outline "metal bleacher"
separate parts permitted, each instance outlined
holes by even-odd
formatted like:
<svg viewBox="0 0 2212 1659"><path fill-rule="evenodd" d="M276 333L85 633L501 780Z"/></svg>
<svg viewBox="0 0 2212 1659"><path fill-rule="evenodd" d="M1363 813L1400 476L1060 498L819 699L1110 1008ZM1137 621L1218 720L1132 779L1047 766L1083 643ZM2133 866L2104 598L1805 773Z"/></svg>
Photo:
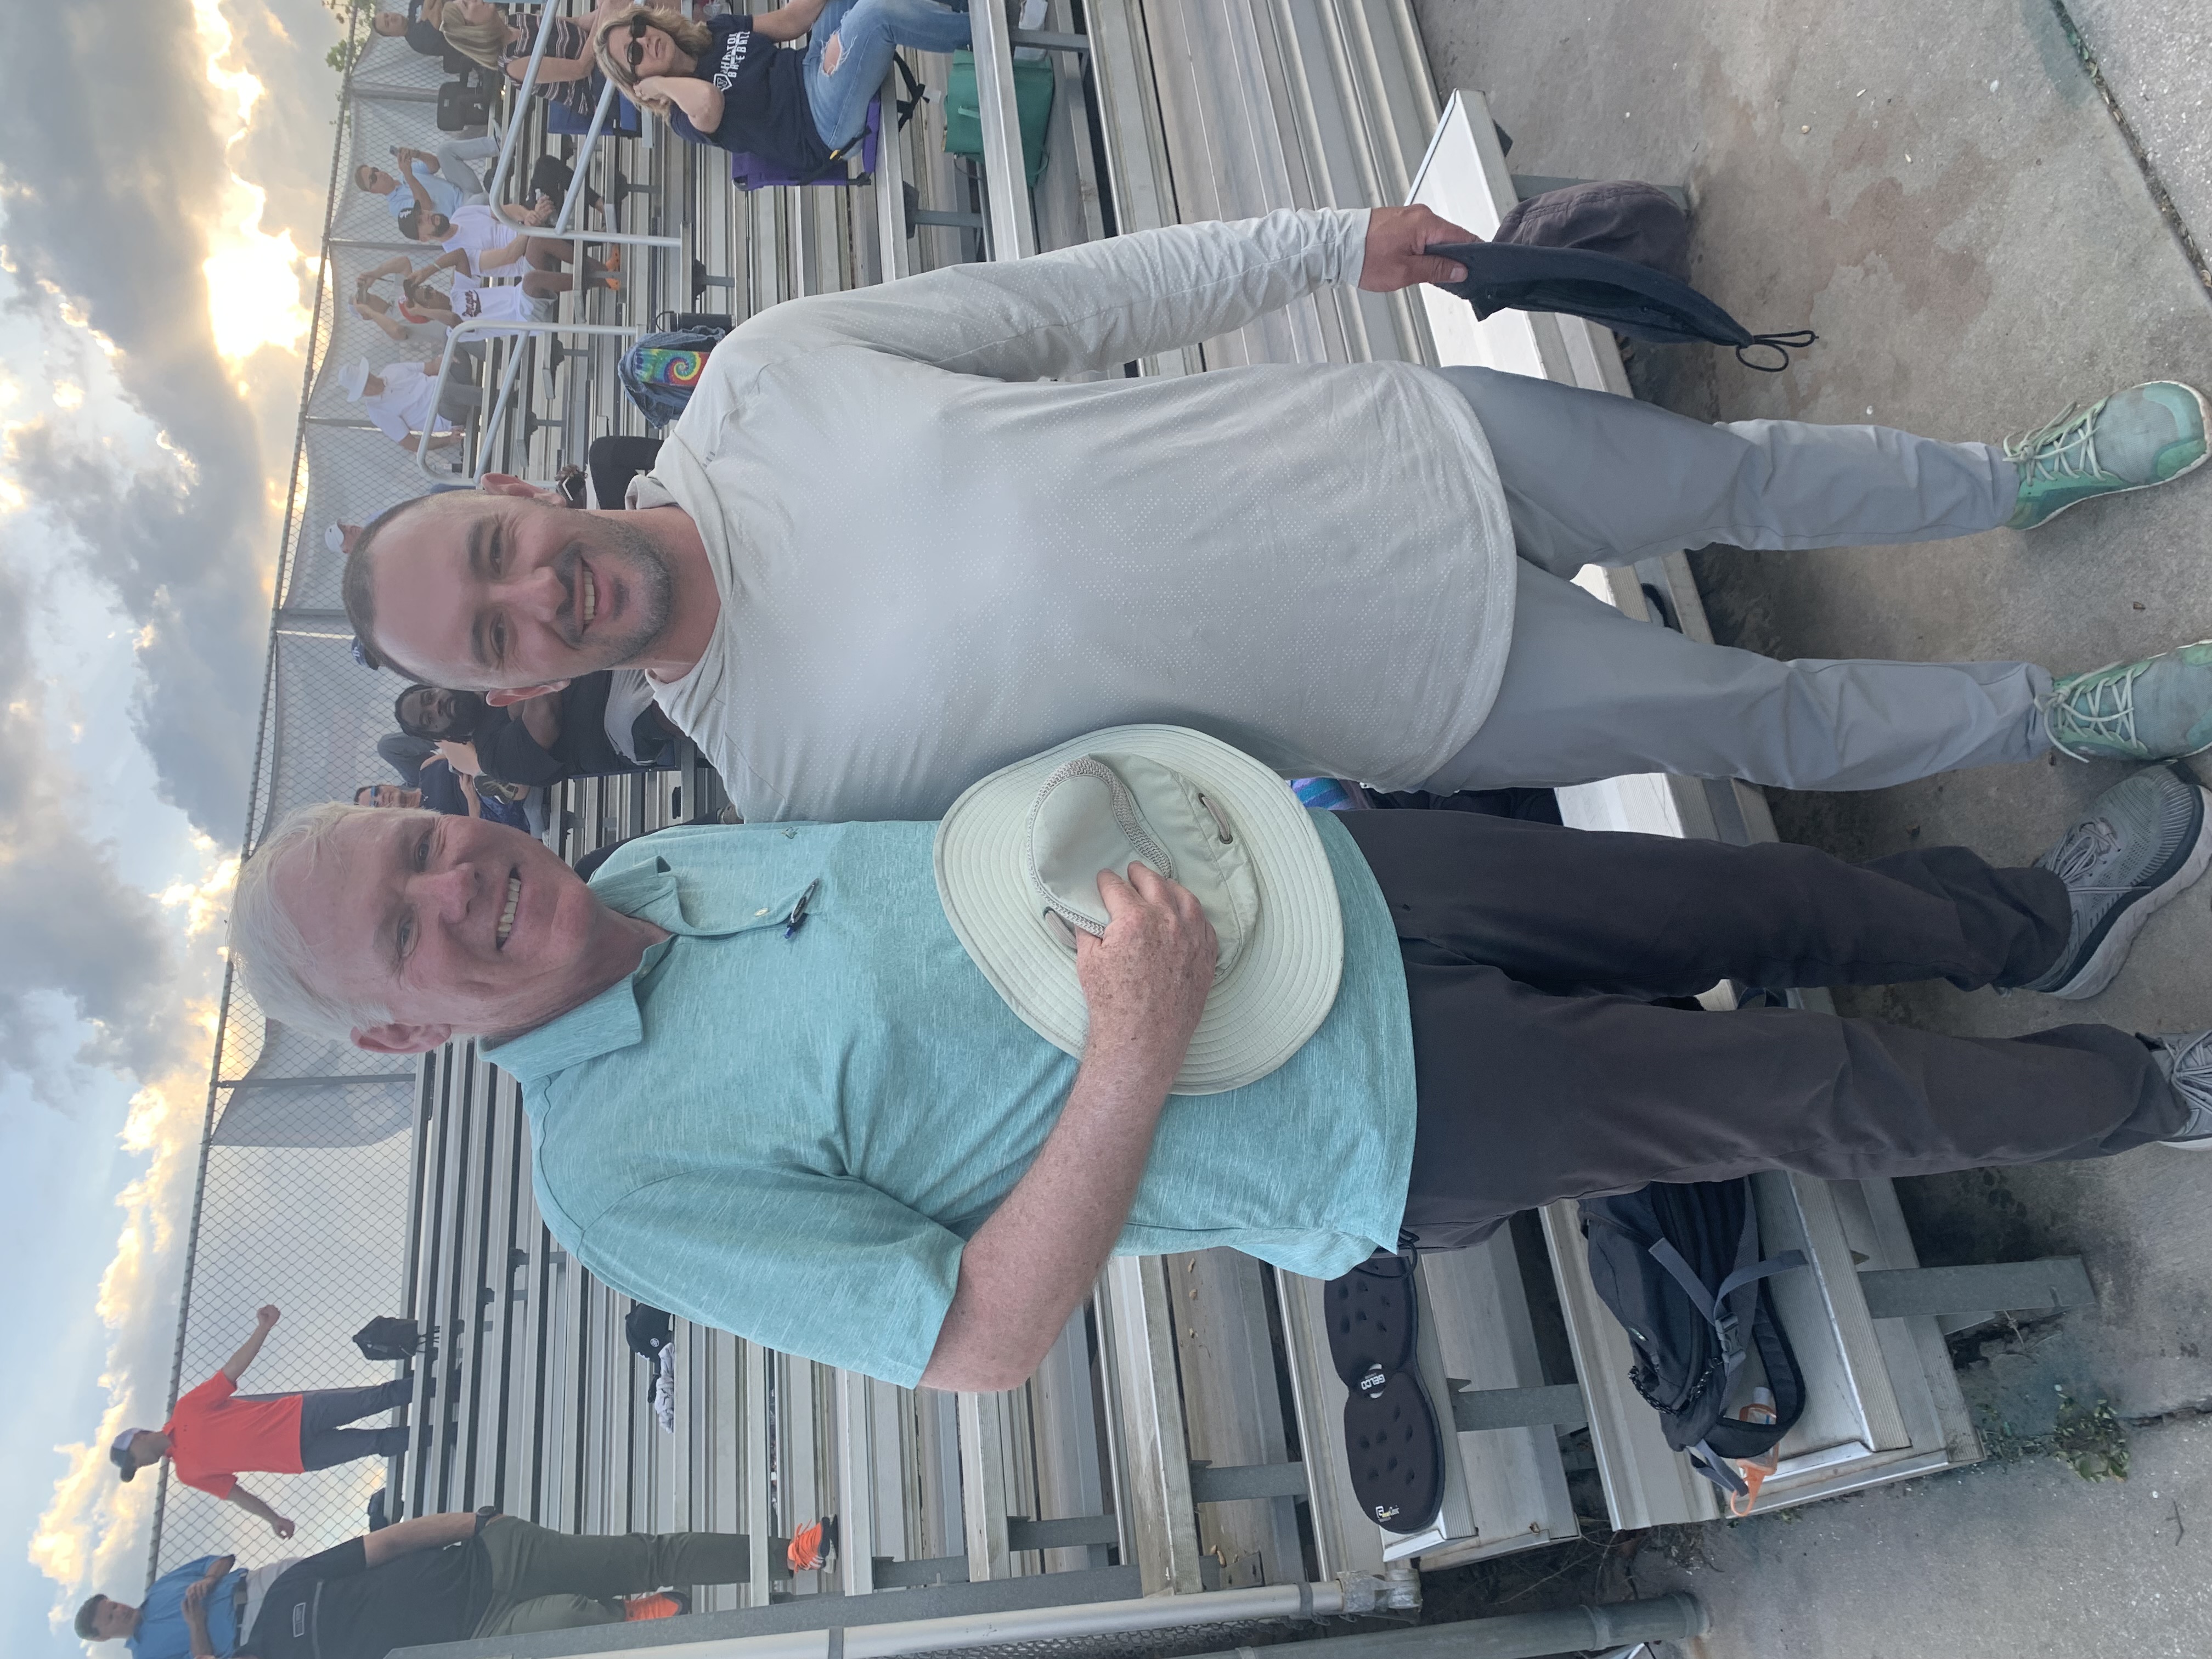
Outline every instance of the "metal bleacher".
<svg viewBox="0 0 2212 1659"><path fill-rule="evenodd" d="M1015 1640L1099 1641L1200 1625L1217 1648L1274 1621L1418 1606L1417 1572L1577 1536L1570 1468L1595 1468L1615 1527L1711 1518L1717 1507L1627 1384L1626 1340L1594 1297L1569 1206L1421 1265L1423 1372L1451 1419L1444 1511L1429 1534L1398 1539L1365 1520L1350 1488L1318 1285L1228 1252L1115 1260L1034 1379L1003 1395L907 1391L678 1322L672 1431L655 1422L651 1368L623 1342L627 1299L586 1274L550 1239L532 1205L526 1132L514 1085L459 1042L427 1058L422 1074L404 1308L433 1333L410 1453L394 1462L386 1506L393 1517L488 1504L564 1529L732 1530L751 1540L749 1583L701 1590L693 1619L418 1650L489 1659L780 1637L779 1653L923 1652ZM1406 0L1056 0L1039 35L1016 36L992 3L973 12L986 155L1010 162L976 169L944 153L941 106L929 101L862 182L738 191L718 154L670 140L602 139L600 160L644 186L623 204L627 222L674 246L640 245L641 283L605 308L610 322L696 307L744 316L785 299L1165 224L1299 207L1423 201L1482 234L1516 198L1480 95L1437 96ZM1768 1510L1978 1457L1929 1298L1909 1293L1917 1260L1889 1184L1772 1178L1758 1193L1770 1249L1807 1249L1814 1271L1775 1282L1814 1401L1759 1500ZM1449 297L1328 291L1237 332L1140 366L1150 375L1253 361L1480 362L1627 394L1612 337L1571 319L1504 313L1481 325ZM1560 792L1568 822L1745 841L1773 835L1759 793L1736 785L1643 777ZM562 785L547 831L567 856L670 823L714 818L720 795L696 762L676 772ZM553 402L568 424L501 436L502 465L543 477L600 431L641 428L613 387L605 336L580 348ZM1023 190L1012 98L1014 52L1048 51L1059 82L1048 165L1033 192ZM1689 568L1679 554L1630 571L1585 572L1595 592L1636 615L1661 592L1686 631L1705 632ZM834 1513L841 1541L827 1567L793 1571L784 1545L802 1525ZM1948 1297L2039 1299L2020 1274ZM945 60L915 57L922 81L943 88Z"/></svg>

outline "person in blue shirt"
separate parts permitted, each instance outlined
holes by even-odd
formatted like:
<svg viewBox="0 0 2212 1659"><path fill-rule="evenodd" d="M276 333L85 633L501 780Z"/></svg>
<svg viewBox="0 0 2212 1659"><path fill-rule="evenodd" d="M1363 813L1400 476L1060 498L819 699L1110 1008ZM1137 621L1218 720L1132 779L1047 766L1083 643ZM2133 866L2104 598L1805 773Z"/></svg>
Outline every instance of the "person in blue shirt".
<svg viewBox="0 0 2212 1659"><path fill-rule="evenodd" d="M392 1650L467 1639L674 1618L690 1611L688 1594L659 1586L733 1583L745 1575L745 1540L738 1534L696 1532L581 1535L558 1532L487 1510L415 1516L308 1556L241 1571L228 1555L188 1563L158 1579L141 1607L94 1595L78 1609L76 1632L88 1642L124 1639L137 1659L380 1659Z"/></svg>
<svg viewBox="0 0 2212 1659"><path fill-rule="evenodd" d="M365 161L356 167L353 178L357 189L384 198L395 221L411 207L422 214L436 213L450 217L462 204L489 200L484 185L471 163L496 153L496 143L489 140L447 146L435 153L404 147L394 151L397 175Z"/></svg>
<svg viewBox="0 0 2212 1659"><path fill-rule="evenodd" d="M1212 984L1215 933L1189 891L1137 862L1096 878L1107 921L1072 942L1088 1032L1066 1053L1023 1023L962 944L939 900L932 823L684 826L626 844L585 884L542 842L476 820L326 805L295 813L245 865L234 900L233 957L268 1017L382 1052L423 1052L463 1033L523 1084L539 1208L556 1238L612 1287L700 1323L902 1385L990 1392L1019 1385L1091 1291L1107 1255L1233 1246L1285 1270L1328 1279L1401 1243L1443 1249L1477 1242L1513 1212L1560 1199L1781 1169L1837 1180L2112 1154L2155 1141L2212 1146L2212 1033L2146 1037L2086 1024L1991 1042L1784 1007L1711 1013L1685 1001L1724 981L1765 988L1942 977L1959 986L2028 987L2094 939L2100 986L2145 916L2212 863L2205 791L2176 769L2150 768L2112 789L2035 866L2001 870L1959 848L1916 848L1856 867L1811 848L1605 834L1448 811L1315 813L1343 923L1341 975L1326 1018L1279 1068L1223 1093L1171 1095Z"/></svg>
<svg viewBox="0 0 2212 1659"><path fill-rule="evenodd" d="M489 793L480 790L474 775L456 772L448 761L434 756L416 770L416 787L380 783L360 785L353 797L356 805L386 809L422 809L458 816L477 816L527 832L529 829L526 810L520 801L508 799L508 791L496 785Z"/></svg>
<svg viewBox="0 0 2212 1659"><path fill-rule="evenodd" d="M136 1659L195 1659L195 1656L228 1659L238 1645L240 1612L248 1576L231 1555L201 1558L171 1571L151 1584L143 1604L135 1607L95 1594L81 1605L75 1620L76 1634L86 1641L123 1639ZM290 1565L289 1559L275 1565L275 1571Z"/></svg>
<svg viewBox="0 0 2212 1659"><path fill-rule="evenodd" d="M600 70L641 107L663 117L680 137L750 155L800 178L811 177L863 134L869 102L878 94L898 46L945 53L969 46L967 14L932 0L792 0L773 12L719 16L700 22L643 6L605 18L592 31ZM779 49L811 30L811 40L803 54Z"/></svg>

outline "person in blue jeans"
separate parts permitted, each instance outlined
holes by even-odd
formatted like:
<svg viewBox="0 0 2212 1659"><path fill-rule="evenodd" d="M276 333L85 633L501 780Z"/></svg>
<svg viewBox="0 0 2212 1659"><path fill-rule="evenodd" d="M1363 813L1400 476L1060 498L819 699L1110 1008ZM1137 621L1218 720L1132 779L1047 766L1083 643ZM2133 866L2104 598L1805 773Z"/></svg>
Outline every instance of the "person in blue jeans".
<svg viewBox="0 0 2212 1659"><path fill-rule="evenodd" d="M948 52L969 44L967 10L933 0L793 0L772 13L721 15L702 22L642 6L604 20L593 34L601 70L640 106L659 116L685 140L756 155L771 166L804 179L827 168L836 154L862 136L869 104L880 88L897 46ZM779 50L811 30L810 44L802 53Z"/></svg>

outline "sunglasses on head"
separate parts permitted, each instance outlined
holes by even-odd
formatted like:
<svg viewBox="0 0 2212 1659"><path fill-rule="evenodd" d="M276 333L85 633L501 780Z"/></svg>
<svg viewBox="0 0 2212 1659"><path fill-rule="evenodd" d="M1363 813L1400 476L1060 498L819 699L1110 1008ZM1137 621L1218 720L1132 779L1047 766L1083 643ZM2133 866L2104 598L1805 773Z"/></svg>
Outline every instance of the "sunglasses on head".
<svg viewBox="0 0 2212 1659"><path fill-rule="evenodd" d="M647 20L641 16L632 20L629 26L629 43L626 50L626 58L629 67L634 71L641 67L645 49L642 41L645 33L651 26Z"/></svg>

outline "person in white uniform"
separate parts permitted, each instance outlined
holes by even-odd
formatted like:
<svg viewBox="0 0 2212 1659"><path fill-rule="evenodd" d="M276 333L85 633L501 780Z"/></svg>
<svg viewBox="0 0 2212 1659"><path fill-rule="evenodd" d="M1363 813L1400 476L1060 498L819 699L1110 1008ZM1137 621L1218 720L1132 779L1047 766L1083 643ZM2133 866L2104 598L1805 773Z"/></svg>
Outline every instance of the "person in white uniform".
<svg viewBox="0 0 2212 1659"><path fill-rule="evenodd" d="M1489 371L1402 364L1249 365L1192 375L1055 380L1214 338L1333 282L1385 292L1460 272L1428 245L1471 238L1422 208L1301 211L1128 234L1009 264L972 264L767 309L722 340L627 513L577 515L520 496L454 495L399 504L367 528L348 561L343 601L368 656L429 683L519 698L600 667L641 667L749 820L934 818L974 779L1079 732L1122 722L1176 721L1228 740L1288 775L1334 775L1389 789L1557 785L1658 769L1800 788L1860 788L2049 752L2154 760L2212 745L2212 645L2063 678L2031 663L1781 662L1629 619L1571 585L1576 569L1711 543L1787 549L1922 540L2034 524L2088 497L2166 482L2205 459L2204 401L2168 381L2120 392L2002 445L1942 443L1881 428L1754 422L1711 427L1633 400Z"/></svg>
<svg viewBox="0 0 2212 1659"><path fill-rule="evenodd" d="M441 412L434 366L412 361L396 362L372 372L367 357L341 368L337 379L343 395L377 428L410 454L423 446L434 451L457 446L460 437ZM446 399L455 405L481 397L475 387L452 383L447 389Z"/></svg>

